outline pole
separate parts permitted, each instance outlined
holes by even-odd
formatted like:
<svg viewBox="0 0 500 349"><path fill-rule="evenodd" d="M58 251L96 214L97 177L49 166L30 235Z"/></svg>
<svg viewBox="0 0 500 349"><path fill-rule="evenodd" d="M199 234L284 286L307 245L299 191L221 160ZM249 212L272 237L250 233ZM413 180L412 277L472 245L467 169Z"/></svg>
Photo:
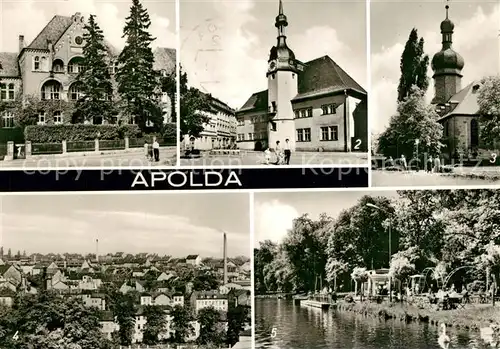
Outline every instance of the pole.
<svg viewBox="0 0 500 349"><path fill-rule="evenodd" d="M344 90L344 95L345 99L344 106L344 110L343 114L344 118L344 152L348 152L349 151L348 142L348 132L351 132L348 130L347 121L347 103L348 101L347 92L348 91Z"/></svg>

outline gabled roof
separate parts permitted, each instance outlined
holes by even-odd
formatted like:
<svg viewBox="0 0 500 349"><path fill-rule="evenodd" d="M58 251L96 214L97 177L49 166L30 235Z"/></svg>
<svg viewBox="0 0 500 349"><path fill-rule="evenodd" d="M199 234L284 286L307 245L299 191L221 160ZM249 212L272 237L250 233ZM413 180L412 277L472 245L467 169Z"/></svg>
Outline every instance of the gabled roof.
<svg viewBox="0 0 500 349"><path fill-rule="evenodd" d="M238 112L242 112L252 110L267 110L268 108L268 90L264 90L253 94L252 95L238 111Z"/></svg>
<svg viewBox="0 0 500 349"><path fill-rule="evenodd" d="M0 265L0 275L3 275L7 270L11 268L12 265L6 264L2 265Z"/></svg>
<svg viewBox="0 0 500 349"><path fill-rule="evenodd" d="M346 90L353 90L362 94L366 94L366 92L358 83L333 60L328 55L324 56L306 63L303 71L299 73L298 80L298 94L293 99L294 101L317 96L325 94L338 92Z"/></svg>
<svg viewBox="0 0 500 349"><path fill-rule="evenodd" d="M479 82L472 82L456 94L449 99L448 103L450 103L453 109L444 115L439 119L440 121L448 118L454 115L478 115L480 108L477 101Z"/></svg>
<svg viewBox="0 0 500 349"><path fill-rule="evenodd" d="M57 42L72 23L73 21L71 17L56 15L49 22L33 41L26 47L32 49L47 49L47 44L49 40L54 44Z"/></svg>
<svg viewBox="0 0 500 349"><path fill-rule="evenodd" d="M17 77L21 74L19 74L19 69L17 57L17 53L4 52L0 52L0 77Z"/></svg>
<svg viewBox="0 0 500 349"><path fill-rule="evenodd" d="M157 47L153 52L154 58L153 69L158 70L165 70L169 74L173 73L176 68L176 50L171 48Z"/></svg>
<svg viewBox="0 0 500 349"><path fill-rule="evenodd" d="M296 102L305 99L318 97L329 94L343 92L344 90L353 91L359 94L365 95L368 93L358 83L333 60L328 55L304 63L304 69L298 73L298 94L291 100ZM268 90L264 90L253 94L237 112L267 110L268 106Z"/></svg>

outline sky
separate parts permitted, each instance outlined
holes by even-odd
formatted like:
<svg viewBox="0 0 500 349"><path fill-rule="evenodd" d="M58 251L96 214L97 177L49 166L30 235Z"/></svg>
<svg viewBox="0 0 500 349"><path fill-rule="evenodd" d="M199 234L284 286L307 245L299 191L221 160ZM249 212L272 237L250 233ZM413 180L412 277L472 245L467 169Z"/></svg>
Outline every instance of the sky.
<svg viewBox="0 0 500 349"><path fill-rule="evenodd" d="M56 0L52 1L42 0L0 0L0 52L18 52L18 35L24 35L27 46L55 15L71 16L79 11L87 19L90 13L97 16L97 21L104 33L105 38L117 49L122 49L125 42L122 38L125 19L128 15L132 0ZM152 23L150 29L152 35L158 39L153 42L153 47L161 47L176 48L175 0L141 0L142 5L148 10Z"/></svg>
<svg viewBox="0 0 500 349"><path fill-rule="evenodd" d="M370 120L372 133L377 134L383 132L388 125L390 118L396 111L397 90L400 74L400 58L409 35L413 27L417 28L419 36L424 38L425 43L424 49L431 59L433 55L441 49L441 41L440 24L445 18L445 10L446 0L432 0L413 2L371 0L371 103ZM499 49L500 7L499 2L494 0L456 1L451 0L449 4L449 17L454 23L453 46L456 51L462 55L465 61L465 65L463 70L462 87L466 86L473 81L489 75L495 75L499 73ZM434 90L431 78L427 95L428 101L432 99ZM429 64L428 77L432 78L432 71Z"/></svg>
<svg viewBox="0 0 500 349"><path fill-rule="evenodd" d="M95 253L95 240L99 239L99 253L104 254L117 252L136 253L146 252L183 258L189 254L198 254L204 257L223 257L223 231L227 233L228 256L250 255L250 243L249 194L235 193L185 193L143 194L127 193L128 194L15 195L2 197L0 203L0 245L13 251L24 250L28 253Z"/></svg>
<svg viewBox="0 0 500 349"><path fill-rule="evenodd" d="M255 216L254 220L255 224L254 243L257 248L259 241L269 240L280 243L292 227L292 221L303 214L307 214L313 219L317 219L323 212L335 219L343 210L354 206L362 196L366 195L373 196L383 196L391 198L398 198L398 194L394 191L369 191L365 190L359 191L315 192L288 192L254 193L255 206L254 211Z"/></svg>
<svg viewBox="0 0 500 349"><path fill-rule="evenodd" d="M231 1L209 0L180 0L180 59L183 70L188 74L188 84L211 94L236 109L240 108L253 93L267 89L267 62L270 49L277 43L277 30L274 25L279 6L278 0L245 0ZM318 58L327 54L366 89L367 73L366 6L364 1L319 1L283 0L284 12L288 19L287 43L300 61L305 62Z"/></svg>

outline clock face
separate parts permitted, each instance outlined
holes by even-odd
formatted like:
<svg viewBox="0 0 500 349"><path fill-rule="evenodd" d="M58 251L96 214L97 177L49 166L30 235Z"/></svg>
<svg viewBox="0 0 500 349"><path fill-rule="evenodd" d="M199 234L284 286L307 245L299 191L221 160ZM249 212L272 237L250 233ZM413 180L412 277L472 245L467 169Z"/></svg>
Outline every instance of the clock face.
<svg viewBox="0 0 500 349"><path fill-rule="evenodd" d="M272 70L276 68L276 63L275 61L271 61L269 64L269 69Z"/></svg>
<svg viewBox="0 0 500 349"><path fill-rule="evenodd" d="M81 45L83 42L83 41L82 37L78 36L75 38L75 42L77 45Z"/></svg>

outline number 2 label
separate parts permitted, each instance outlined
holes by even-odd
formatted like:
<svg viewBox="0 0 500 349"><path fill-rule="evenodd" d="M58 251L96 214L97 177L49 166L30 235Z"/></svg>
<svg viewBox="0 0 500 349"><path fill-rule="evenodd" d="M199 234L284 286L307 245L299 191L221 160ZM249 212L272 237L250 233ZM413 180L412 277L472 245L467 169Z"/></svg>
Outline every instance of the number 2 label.
<svg viewBox="0 0 500 349"><path fill-rule="evenodd" d="M362 143L361 139L356 139L355 143L354 150L359 150Z"/></svg>

